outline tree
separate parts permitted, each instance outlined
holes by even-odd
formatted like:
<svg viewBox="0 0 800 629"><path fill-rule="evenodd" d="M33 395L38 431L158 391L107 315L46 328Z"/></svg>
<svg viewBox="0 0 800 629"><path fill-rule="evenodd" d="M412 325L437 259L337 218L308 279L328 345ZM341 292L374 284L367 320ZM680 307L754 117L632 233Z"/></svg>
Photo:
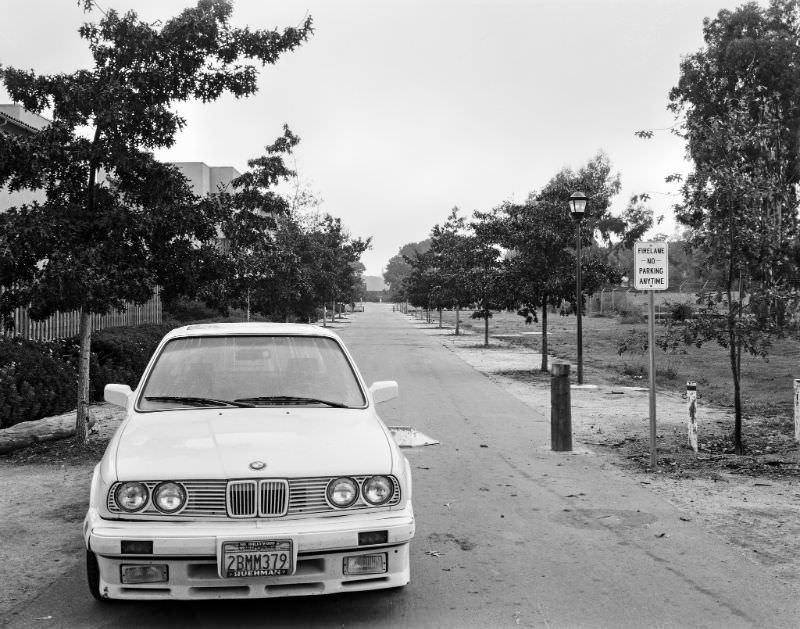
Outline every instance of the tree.
<svg viewBox="0 0 800 629"><path fill-rule="evenodd" d="M47 201L11 210L2 217L0 281L4 290L0 303L0 312L7 314L18 306L30 306L31 317L43 318L60 308L81 310L81 341L76 434L78 441L87 440L90 339L89 315L121 306L123 300L145 301L159 282L171 286L186 279L166 273L200 267L192 261L208 250L214 224L221 220L212 202L195 203L176 170L156 162L148 151L170 145L186 121L170 108L176 103L194 98L210 102L227 92L241 98L256 93L257 68L249 61L274 64L282 54L297 47L311 35L311 18L298 27L279 32L230 26L231 3L225 0L200 0L196 6L157 26L141 21L133 11L123 15L109 9L98 23L87 23L78 30L91 52L95 66L68 74L44 75L8 67L0 68L0 75L11 98L33 113L52 107L53 123L30 138L3 137L3 158L0 162L0 184L8 182L10 189L43 188ZM109 175L108 186L97 178L101 170ZM81 136L80 129L89 126L89 137ZM83 5L88 11L93 3L88 0Z"/></svg>
<svg viewBox="0 0 800 629"><path fill-rule="evenodd" d="M620 186L619 175L611 175L611 166L607 157L601 152L578 171L563 169L538 192L532 192L524 204L505 203L491 212L475 214L479 220L476 229L487 240L495 242L509 251L504 264L508 285L528 322L537 321L536 309L542 310L542 371L548 371L547 307L560 307L564 300L574 302L573 312L584 305L576 303L575 249L576 228L567 206L569 195L578 190L583 191L589 198L581 231L582 246L588 254L582 256L582 286L584 293L590 295L604 285L619 282L621 275L620 271L592 254L590 247L599 239L608 243L613 235L626 242L637 234L643 233L652 221L652 213L628 212L619 218L610 213L611 198L618 193Z"/></svg>
<svg viewBox="0 0 800 629"><path fill-rule="evenodd" d="M275 186L293 177L297 174L286 166L284 157L289 155L300 140L285 125L283 135L265 149L266 153L262 156L248 161L251 170L234 179L230 185L231 190L221 190L214 194L214 201L225 209L223 222L220 226L224 238L222 242L226 267L225 271L206 291L207 302L224 312L232 305L246 310L249 319L252 299L260 299L263 303L263 296L259 297L256 292L266 290L272 279L278 262L273 254L275 246L274 237L279 220L290 214L290 204L284 197L274 191Z"/></svg>
<svg viewBox="0 0 800 629"><path fill-rule="evenodd" d="M430 317L430 310L437 310L439 314L439 328L442 328L442 310L447 305L443 285L444 281L437 266L437 257L432 250L428 249L423 252L415 251L413 256L405 256L405 261L412 271L403 280L401 289L406 299L412 306L426 309L428 313L428 322Z"/></svg>
<svg viewBox="0 0 800 629"><path fill-rule="evenodd" d="M484 346L489 347L489 320L492 316L492 310L500 310L509 306L513 298L509 294L506 275L502 264L500 248L489 238L479 231L475 232L475 223L470 226L473 232L466 244L471 248L467 250L470 260L466 276L470 294L476 307L472 315L472 319L482 319L484 323Z"/></svg>
<svg viewBox="0 0 800 629"><path fill-rule="evenodd" d="M334 306L331 316L335 315L335 306L339 298L351 300L356 277L360 277L357 264L362 254L370 247L371 239L351 238L342 224L341 219L326 214L313 219L306 234L310 256L310 280L316 303L324 309L326 303L332 302ZM325 317L323 313L323 325L327 325Z"/></svg>
<svg viewBox="0 0 800 629"><path fill-rule="evenodd" d="M402 293L402 288L404 280L412 273L412 268L409 259L414 257L417 253L422 254L429 250L430 246L430 239L426 239L416 243L409 243L401 247L398 253L389 260L383 275L384 282L390 287L391 297L394 301L404 301L405 297Z"/></svg>
<svg viewBox="0 0 800 629"><path fill-rule="evenodd" d="M463 306L472 303L471 285L469 276L474 262L474 243L467 231L468 227L464 217L458 215L459 209L454 206L444 224L434 226L431 232L431 248L441 281L441 298L455 308L456 317L455 328L455 336L460 334L460 311Z"/></svg>
<svg viewBox="0 0 800 629"><path fill-rule="evenodd" d="M800 3L796 0L772 0L766 9L751 2L734 11L720 11L716 19L704 21L704 49L683 59L679 83L670 93L670 108L680 120L679 132L687 141L687 153L695 166L681 188L683 202L675 208L677 221L690 228L689 246L707 256L712 266L725 270L724 289L713 299L703 299L698 319L679 331L685 341L699 346L711 340L729 350L735 414L733 437L735 453L742 454L741 352L766 356L771 338L784 332L788 322L786 312L797 307L798 248L797 195L800 132L800 47L796 44L800 25ZM725 317L718 317L721 305Z"/></svg>
<svg viewBox="0 0 800 629"><path fill-rule="evenodd" d="M307 233L302 224L292 215L279 218L268 257L270 275L268 279L261 282L254 296L253 308L258 312L272 319L287 322L292 318L306 322L312 322L315 312L317 299L314 293L312 279L314 256Z"/></svg>

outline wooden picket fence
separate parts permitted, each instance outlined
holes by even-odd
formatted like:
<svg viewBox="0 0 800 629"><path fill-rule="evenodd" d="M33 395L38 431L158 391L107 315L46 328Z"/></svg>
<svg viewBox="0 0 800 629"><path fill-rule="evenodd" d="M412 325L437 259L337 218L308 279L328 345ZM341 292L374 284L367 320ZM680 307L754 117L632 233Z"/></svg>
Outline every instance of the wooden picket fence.
<svg viewBox="0 0 800 629"><path fill-rule="evenodd" d="M57 312L47 319L40 321L31 321L26 308L18 308L13 315L14 327L12 331L6 331L6 326L2 326L4 336L17 336L31 340L47 341L79 335L80 317L79 310L65 313ZM90 318L92 331L112 327L135 325L145 323L162 323L162 307L160 293L157 288L151 299L143 305L128 303L125 309L104 315L93 314Z"/></svg>

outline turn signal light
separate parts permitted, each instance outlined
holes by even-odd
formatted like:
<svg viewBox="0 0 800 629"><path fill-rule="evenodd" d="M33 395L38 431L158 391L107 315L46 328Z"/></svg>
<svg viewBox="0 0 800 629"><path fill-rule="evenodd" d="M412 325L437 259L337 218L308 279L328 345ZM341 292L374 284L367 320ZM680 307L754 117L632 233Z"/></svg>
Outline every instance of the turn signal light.
<svg viewBox="0 0 800 629"><path fill-rule="evenodd" d="M147 555L153 554L153 540L121 540L121 553L124 554Z"/></svg>
<svg viewBox="0 0 800 629"><path fill-rule="evenodd" d="M379 531L358 532L358 542L359 546L368 545L384 544L388 542L388 530Z"/></svg>

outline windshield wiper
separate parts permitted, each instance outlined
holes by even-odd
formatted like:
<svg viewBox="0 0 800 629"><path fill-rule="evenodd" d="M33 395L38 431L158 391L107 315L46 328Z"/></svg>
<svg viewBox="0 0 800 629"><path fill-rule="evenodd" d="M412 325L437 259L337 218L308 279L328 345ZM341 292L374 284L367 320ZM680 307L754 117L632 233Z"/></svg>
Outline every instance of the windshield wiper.
<svg viewBox="0 0 800 629"><path fill-rule="evenodd" d="M316 404L321 404L337 408L350 408L345 404L316 398L308 397L277 395L279 396L261 396L257 397L241 398L234 400L234 402L249 403L247 402L257 403L261 402L266 403L305 404L311 403Z"/></svg>
<svg viewBox="0 0 800 629"><path fill-rule="evenodd" d="M201 397L179 396L145 396L144 400L159 402L174 402L183 403L196 406L230 406L252 408L255 405L237 400L232 401L228 400L221 400Z"/></svg>

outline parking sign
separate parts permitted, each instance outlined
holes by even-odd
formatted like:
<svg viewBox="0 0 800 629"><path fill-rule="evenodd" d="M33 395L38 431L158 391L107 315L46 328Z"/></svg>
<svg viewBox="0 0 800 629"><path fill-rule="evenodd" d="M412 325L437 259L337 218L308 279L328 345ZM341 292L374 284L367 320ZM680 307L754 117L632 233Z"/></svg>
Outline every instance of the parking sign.
<svg viewBox="0 0 800 629"><path fill-rule="evenodd" d="M635 289L648 291L657 290L668 290L668 242L637 242L634 249L634 271Z"/></svg>

